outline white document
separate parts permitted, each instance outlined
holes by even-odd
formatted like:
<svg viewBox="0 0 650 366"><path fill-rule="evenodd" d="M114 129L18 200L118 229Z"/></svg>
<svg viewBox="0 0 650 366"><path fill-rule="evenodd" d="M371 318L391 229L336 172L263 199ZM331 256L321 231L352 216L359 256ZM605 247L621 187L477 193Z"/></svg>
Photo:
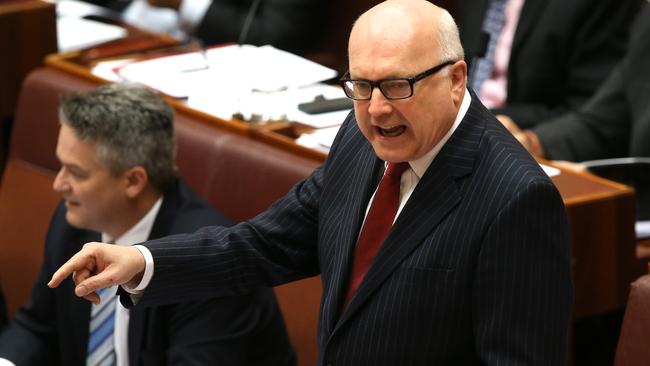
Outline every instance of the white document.
<svg viewBox="0 0 650 366"><path fill-rule="evenodd" d="M650 238L650 221L638 221L635 224L636 239L643 239Z"/></svg>
<svg viewBox="0 0 650 366"><path fill-rule="evenodd" d="M340 125L332 127L314 130L313 132L302 134L295 142L306 147L318 150L323 152L328 153L336 136L340 127Z"/></svg>
<svg viewBox="0 0 650 366"><path fill-rule="evenodd" d="M550 177L552 177L561 174L561 173L560 169L543 164L540 164L540 165L546 174Z"/></svg>
<svg viewBox="0 0 650 366"><path fill-rule="evenodd" d="M63 52L85 48L97 44L116 39L125 37L128 33L124 28L117 26L72 16L66 16L57 18L57 28L58 48L59 52Z"/></svg>
<svg viewBox="0 0 650 366"><path fill-rule="evenodd" d="M55 0L51 1L48 1L56 4L56 9L57 17L67 17L67 16L79 18L89 15L96 14L97 10L97 6L86 2L74 0Z"/></svg>
<svg viewBox="0 0 650 366"><path fill-rule="evenodd" d="M336 77L336 71L303 58L270 46L230 45L189 53L163 57L131 63L119 69L118 74L124 79L143 83L175 98L186 99L189 106L224 119L230 119L233 113L241 113L245 115L258 114L269 115L271 120L287 117L291 104L295 102L290 99L300 87ZM342 121L334 121L331 125Z"/></svg>

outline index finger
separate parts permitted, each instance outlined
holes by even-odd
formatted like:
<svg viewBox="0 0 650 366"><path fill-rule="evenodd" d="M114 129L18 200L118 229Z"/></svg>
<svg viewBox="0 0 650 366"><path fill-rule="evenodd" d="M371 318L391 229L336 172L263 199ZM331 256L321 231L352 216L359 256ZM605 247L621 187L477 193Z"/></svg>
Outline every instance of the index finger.
<svg viewBox="0 0 650 366"><path fill-rule="evenodd" d="M47 283L48 287L54 288L58 287L63 280L64 280L74 272L87 268L91 268L94 267L94 259L89 253L87 254L83 249L74 255L65 263L53 274L51 280Z"/></svg>

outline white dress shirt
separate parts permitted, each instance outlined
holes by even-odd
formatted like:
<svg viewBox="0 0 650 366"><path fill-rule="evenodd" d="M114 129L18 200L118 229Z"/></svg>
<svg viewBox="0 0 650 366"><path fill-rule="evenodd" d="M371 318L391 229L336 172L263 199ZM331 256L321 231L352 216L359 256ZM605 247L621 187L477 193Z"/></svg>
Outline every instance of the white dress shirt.
<svg viewBox="0 0 650 366"><path fill-rule="evenodd" d="M124 246L130 246L134 244L143 242L148 239L156 217L162 203L162 198L161 196L143 218L138 223L117 239L113 239L108 235L102 232L102 242L113 242L117 245ZM116 297L114 335L114 342L117 362L117 366L129 366L128 343L128 328L130 316L130 311L123 306Z"/></svg>

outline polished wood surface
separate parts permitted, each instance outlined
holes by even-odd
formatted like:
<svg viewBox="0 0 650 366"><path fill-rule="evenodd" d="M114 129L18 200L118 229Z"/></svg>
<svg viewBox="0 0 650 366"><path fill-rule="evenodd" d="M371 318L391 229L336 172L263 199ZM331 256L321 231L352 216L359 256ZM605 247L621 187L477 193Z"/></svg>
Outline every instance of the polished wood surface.
<svg viewBox="0 0 650 366"><path fill-rule="evenodd" d="M0 1L0 56L0 112L0 121L13 116L20 86L25 76L32 70L42 65L44 56L57 50L55 15L55 4L37 0Z"/></svg>
<svg viewBox="0 0 650 366"><path fill-rule="evenodd" d="M644 272L645 267L641 261L637 260L635 253L636 242L634 229L635 215L635 202L633 190L629 187L586 173L576 173L562 170L562 173L552 178L564 200L571 228L573 268L575 297L574 302L574 318L578 319L608 312L624 307L627 300L630 283Z"/></svg>

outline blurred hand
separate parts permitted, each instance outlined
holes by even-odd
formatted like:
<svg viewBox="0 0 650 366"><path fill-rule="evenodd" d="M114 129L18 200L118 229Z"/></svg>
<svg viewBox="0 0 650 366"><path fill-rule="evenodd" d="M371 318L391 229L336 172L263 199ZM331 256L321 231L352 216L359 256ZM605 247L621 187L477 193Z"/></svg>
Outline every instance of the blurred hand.
<svg viewBox="0 0 650 366"><path fill-rule="evenodd" d="M153 6L161 7L166 8L170 8L175 10L179 10L182 0L147 0L148 3Z"/></svg>
<svg viewBox="0 0 650 366"><path fill-rule="evenodd" d="M99 243L86 243L80 251L73 256L54 273L48 285L51 288L55 288L66 278L71 274L76 285L75 294L94 303L99 303L100 299L96 291L102 288L129 283L133 288L141 281L145 268L145 260L138 248Z"/></svg>
<svg viewBox="0 0 650 366"><path fill-rule="evenodd" d="M544 157L544 153L543 148L536 134L529 130L524 130L520 129L514 120L508 116L499 114L496 117L509 132L532 154L540 157Z"/></svg>

